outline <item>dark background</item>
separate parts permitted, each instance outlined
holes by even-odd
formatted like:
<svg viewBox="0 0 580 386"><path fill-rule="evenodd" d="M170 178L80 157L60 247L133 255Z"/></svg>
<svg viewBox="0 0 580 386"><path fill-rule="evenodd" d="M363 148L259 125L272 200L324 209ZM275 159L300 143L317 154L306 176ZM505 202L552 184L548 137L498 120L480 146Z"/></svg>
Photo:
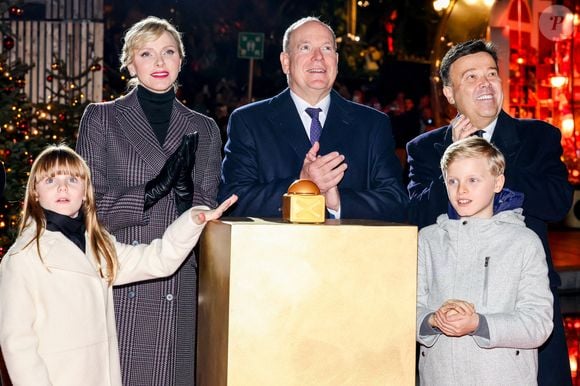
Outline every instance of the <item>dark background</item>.
<svg viewBox="0 0 580 386"><path fill-rule="evenodd" d="M317 16L331 25L340 41L339 46L340 61L337 85L347 97L356 90L362 90L367 103L375 98L383 106L389 103L398 92L402 91L415 100L429 93L429 56L439 16L433 11L432 2L369 0L366 7L358 6L357 33L362 39L356 43L346 37L346 13L348 1L317 1L295 0L270 1L250 0L187 0L149 1L105 0L105 46L104 65L106 90L104 100L124 91L125 84L118 71L123 32L135 22L149 15L165 18L174 23L182 33L186 49L186 60L179 79L181 84L180 97L187 105L215 117L217 108L226 105L229 112L238 105L246 103L249 61L237 58L237 41L239 32L263 32L266 38L264 59L255 61L253 100L262 99L276 94L286 87L286 79L280 68L279 57L283 33L291 23L304 16ZM364 57L369 48L380 54L377 71L366 71ZM389 51L389 40L393 47Z"/></svg>

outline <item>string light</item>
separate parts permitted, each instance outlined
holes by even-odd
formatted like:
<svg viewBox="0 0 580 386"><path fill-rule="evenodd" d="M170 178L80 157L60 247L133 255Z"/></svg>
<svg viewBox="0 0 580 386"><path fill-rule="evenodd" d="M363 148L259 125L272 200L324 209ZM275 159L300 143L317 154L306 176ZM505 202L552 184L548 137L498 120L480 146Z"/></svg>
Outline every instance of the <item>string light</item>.
<svg viewBox="0 0 580 386"><path fill-rule="evenodd" d="M556 88L560 88L566 84L567 82L567 77L564 76L560 74L555 74L550 77L550 83L552 87Z"/></svg>
<svg viewBox="0 0 580 386"><path fill-rule="evenodd" d="M51 73L44 79L54 92L46 97L46 103L33 104L21 91L26 85L25 76L30 68L7 66L0 55L0 80L4 89L10 91L10 100L0 108L8 118L0 124L1 133L5 141L0 153L0 160L5 162L8 183L4 192L5 201L0 209L0 229L13 228L17 226L21 213L21 191L30 175L29 171L36 155L47 143L69 142L75 138L79 120L87 100L83 90L95 71L101 70L101 66L94 63L80 75L69 77L64 62L54 61L50 66ZM0 237L0 260L14 240L11 232L1 232Z"/></svg>
<svg viewBox="0 0 580 386"><path fill-rule="evenodd" d="M450 4L450 0L437 0L433 1L433 7L435 11L440 12L448 8Z"/></svg>

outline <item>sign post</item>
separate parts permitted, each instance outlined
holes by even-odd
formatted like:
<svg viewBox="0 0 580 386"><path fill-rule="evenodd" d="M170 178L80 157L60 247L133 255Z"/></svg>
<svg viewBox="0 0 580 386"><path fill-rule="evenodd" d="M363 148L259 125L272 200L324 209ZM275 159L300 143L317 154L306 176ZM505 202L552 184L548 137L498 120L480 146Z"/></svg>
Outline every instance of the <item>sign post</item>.
<svg viewBox="0 0 580 386"><path fill-rule="evenodd" d="M238 58L249 59L249 69L248 92L248 102L251 102L252 98L253 75L254 59L262 59L264 50L264 33L240 32L238 36Z"/></svg>

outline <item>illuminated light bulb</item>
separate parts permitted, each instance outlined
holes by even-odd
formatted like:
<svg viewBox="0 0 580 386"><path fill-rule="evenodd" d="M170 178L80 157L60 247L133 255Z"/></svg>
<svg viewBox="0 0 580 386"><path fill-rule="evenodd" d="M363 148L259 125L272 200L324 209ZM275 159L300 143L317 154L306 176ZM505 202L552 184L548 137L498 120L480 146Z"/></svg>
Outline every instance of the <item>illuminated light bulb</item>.
<svg viewBox="0 0 580 386"><path fill-rule="evenodd" d="M572 373L575 373L577 370L577 360L575 356L573 355L569 355L570 368Z"/></svg>
<svg viewBox="0 0 580 386"><path fill-rule="evenodd" d="M433 2L433 6L434 10L438 12L443 11L443 10L448 8L450 4L450 0L436 0Z"/></svg>
<svg viewBox="0 0 580 386"><path fill-rule="evenodd" d="M566 77L562 75L556 74L550 77L550 83L552 87L559 88L565 85L567 81L567 77Z"/></svg>
<svg viewBox="0 0 580 386"><path fill-rule="evenodd" d="M571 115L569 114L568 114L563 117L562 122L562 135L565 137L572 137L574 130L574 121Z"/></svg>

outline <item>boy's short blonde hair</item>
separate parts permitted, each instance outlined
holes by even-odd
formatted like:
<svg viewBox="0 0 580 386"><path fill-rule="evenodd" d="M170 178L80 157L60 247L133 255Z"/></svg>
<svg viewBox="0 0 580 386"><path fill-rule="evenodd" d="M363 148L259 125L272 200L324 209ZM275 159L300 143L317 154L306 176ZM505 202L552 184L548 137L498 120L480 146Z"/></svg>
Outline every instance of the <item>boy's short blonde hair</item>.
<svg viewBox="0 0 580 386"><path fill-rule="evenodd" d="M446 176L448 168L451 163L461 159L472 158L483 158L487 159L490 173L496 177L505 173L505 158L499 149L494 145L482 138L476 136L472 136L455 142L447 148L440 161L440 166L444 177Z"/></svg>

